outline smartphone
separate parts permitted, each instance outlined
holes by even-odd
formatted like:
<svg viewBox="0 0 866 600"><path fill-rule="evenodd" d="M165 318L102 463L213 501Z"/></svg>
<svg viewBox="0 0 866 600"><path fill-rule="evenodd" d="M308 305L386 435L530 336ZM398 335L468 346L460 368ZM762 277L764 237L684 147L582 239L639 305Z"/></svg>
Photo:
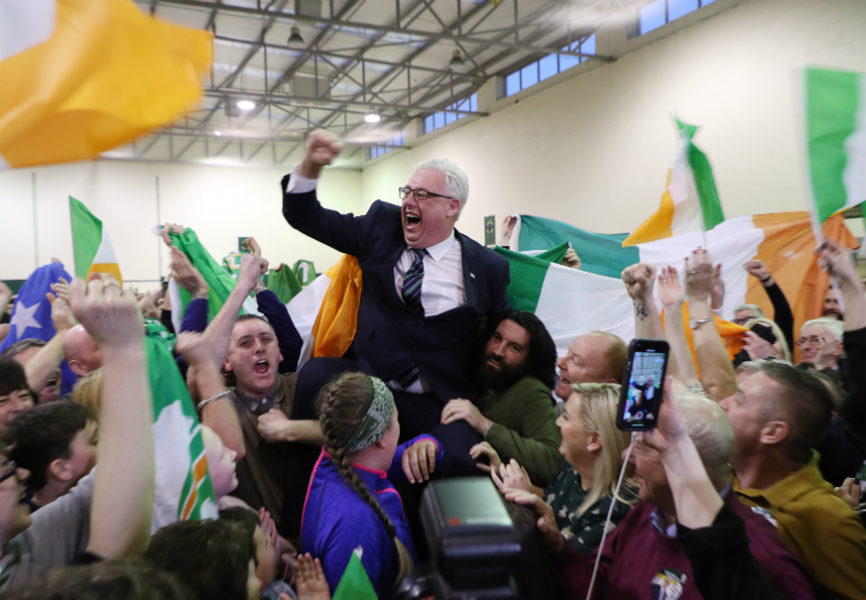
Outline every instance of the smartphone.
<svg viewBox="0 0 866 600"><path fill-rule="evenodd" d="M629 345L627 361L622 383L618 407L616 424L618 428L624 431L645 431L653 429L657 423L669 353L669 344L663 340L635 338Z"/></svg>

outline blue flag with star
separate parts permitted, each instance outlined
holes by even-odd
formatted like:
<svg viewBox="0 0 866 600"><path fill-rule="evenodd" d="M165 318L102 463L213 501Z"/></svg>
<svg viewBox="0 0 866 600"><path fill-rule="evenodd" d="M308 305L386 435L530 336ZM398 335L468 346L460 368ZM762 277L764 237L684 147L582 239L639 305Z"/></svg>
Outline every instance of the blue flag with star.
<svg viewBox="0 0 866 600"><path fill-rule="evenodd" d="M36 269L26 280L19 291L11 316L9 333L0 343L0 352L21 339L36 338L48 342L56 333L51 318L51 305L45 295L51 291L50 286L62 277L69 281L73 281L61 262L53 262ZM61 394L70 391L76 378L64 361L62 368L63 375L61 389Z"/></svg>

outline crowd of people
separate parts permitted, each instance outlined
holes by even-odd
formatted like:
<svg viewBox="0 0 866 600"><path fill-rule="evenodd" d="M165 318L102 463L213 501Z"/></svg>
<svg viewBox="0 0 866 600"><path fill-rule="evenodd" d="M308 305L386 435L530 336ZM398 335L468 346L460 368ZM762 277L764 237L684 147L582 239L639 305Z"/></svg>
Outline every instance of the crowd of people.
<svg viewBox="0 0 866 600"><path fill-rule="evenodd" d="M447 159L422 162L399 191L401 205L375 201L364 216L341 214L320 205L316 191L319 178L341 149L336 137L322 131L311 134L305 158L281 182L283 216L293 228L356 259L363 278L353 342L341 356L315 357L299 364L303 342L284 304L261 281L269 266L254 240L241 262L233 290L210 319L207 282L172 241L185 230L169 223L163 228L174 278L190 297L175 332L167 300L123 288L110 276L55 281L50 295L55 335L48 341L21 339L0 354L0 598L331 598L356 555L377 597L390 599L422 561L426 544L419 523L419 492L431 479L488 475L505 501L534 514L544 556L561 598L783 598L863 598L866 591L866 546L858 471L866 458L866 291L849 252L828 238L815 250L834 283L826 294L823 314L803 325L798 337L786 296L759 260L743 266L766 290L775 311L770 319L755 304L735 307L732 321L745 327L738 355L730 356L714 323L721 272L701 247L684 258L684 271L641 263L625 268L621 279L634 304L636 338L665 339L670 346L669 378L644 382L636 396L660 412L654 430L630 435L615 426L629 342L605 331L589 331L575 338L561 358L544 323L531 313L510 308L506 293L510 279L507 261L454 228L468 197L468 180L459 167ZM197 415L218 518L153 524L155 486L163 466L155 457L146 327L173 341L174 365L185 380ZM60 393L61 365L67 365L79 380L70 395ZM10 290L0 282L0 313L13 303ZM237 316L252 294L259 313ZM580 269L580 260L572 249L565 262ZM799 347L803 362L791 364L793 346Z"/></svg>

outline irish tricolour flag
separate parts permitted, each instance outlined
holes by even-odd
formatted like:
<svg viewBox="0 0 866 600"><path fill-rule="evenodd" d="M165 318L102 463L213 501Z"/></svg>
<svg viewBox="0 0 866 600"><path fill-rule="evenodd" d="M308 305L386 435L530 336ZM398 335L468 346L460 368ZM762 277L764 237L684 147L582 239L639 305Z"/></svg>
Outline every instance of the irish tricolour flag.
<svg viewBox="0 0 866 600"><path fill-rule="evenodd" d="M95 272L111 275L122 284L122 279L117 257L114 248L101 220L91 213L83 203L69 195L70 216L76 276L86 279Z"/></svg>
<svg viewBox="0 0 866 600"><path fill-rule="evenodd" d="M620 244L625 235L595 234L557 221L521 214L519 230L515 230L517 252L496 248L511 264L511 279L508 294L513 307L536 313L551 332L561 356L574 336L594 330L609 331L628 341L634 336L633 307L620 278L621 269L640 260L660 267L670 265L678 267L682 276L683 260L694 248L705 245L702 231L696 231L624 248ZM818 268L813 251L816 245L809 214L801 211L729 218L706 232L706 242L714 260L721 263L727 291L721 317L731 319L736 306L746 302L760 305L771 316L772 308L760 283L747 275L742 265L755 257L764 261L788 299L795 317L795 332L806 319L820 315L821 303L828 284L828 275ZM581 271L572 269L523 252L549 249L556 243L570 242L582 259ZM858 245L839 215L824 223L824 235L851 247Z"/></svg>
<svg viewBox="0 0 866 600"><path fill-rule="evenodd" d="M862 203L866 198L866 76L862 73L812 68L803 71L804 83L805 135L810 189L817 221L822 223L837 211Z"/></svg>

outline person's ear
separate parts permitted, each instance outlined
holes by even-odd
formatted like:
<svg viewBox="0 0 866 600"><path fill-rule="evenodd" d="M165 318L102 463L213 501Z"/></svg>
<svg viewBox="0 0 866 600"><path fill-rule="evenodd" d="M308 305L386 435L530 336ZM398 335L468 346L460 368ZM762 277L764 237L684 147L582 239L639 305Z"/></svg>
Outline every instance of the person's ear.
<svg viewBox="0 0 866 600"><path fill-rule="evenodd" d="M786 422L778 420L768 421L762 428L759 435L759 441L765 445L773 445L778 444L787 438L789 431L789 427Z"/></svg>
<svg viewBox="0 0 866 600"><path fill-rule="evenodd" d="M459 213L461 207L461 203L459 199L455 198L451 198L446 211L446 215L449 217L456 217Z"/></svg>
<svg viewBox="0 0 866 600"><path fill-rule="evenodd" d="M593 432L590 436L590 440L587 445L587 450L590 452L600 451L603 445L601 438L598 432Z"/></svg>
<svg viewBox="0 0 866 600"><path fill-rule="evenodd" d="M51 478L64 482L69 482L73 479L74 475L72 471L70 463L67 459L58 458L52 461L48 466L48 473Z"/></svg>

